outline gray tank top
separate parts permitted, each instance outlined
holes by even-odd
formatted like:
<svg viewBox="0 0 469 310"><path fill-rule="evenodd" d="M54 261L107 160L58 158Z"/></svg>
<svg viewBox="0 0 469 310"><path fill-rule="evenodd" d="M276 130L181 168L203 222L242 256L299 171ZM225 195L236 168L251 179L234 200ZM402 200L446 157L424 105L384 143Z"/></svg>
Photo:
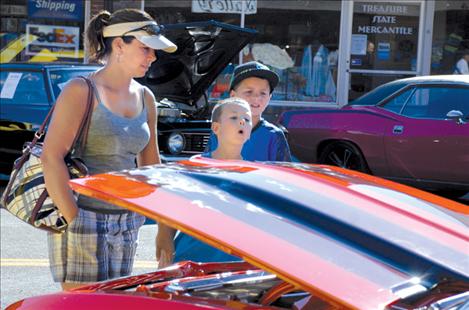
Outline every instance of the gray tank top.
<svg viewBox="0 0 469 310"><path fill-rule="evenodd" d="M147 122L148 117L146 107L142 98L142 103L143 107L141 112L133 118L122 117L113 113L104 105L103 105L95 85L93 84L96 97L98 103L92 114L87 140L83 153L81 157L88 168L91 175L101 173L126 169L131 169L136 167L136 155L141 152L148 143L150 138L150 131ZM126 213L128 211L120 207L107 203L82 195L78 197L78 204L80 208L93 211L99 213Z"/></svg>

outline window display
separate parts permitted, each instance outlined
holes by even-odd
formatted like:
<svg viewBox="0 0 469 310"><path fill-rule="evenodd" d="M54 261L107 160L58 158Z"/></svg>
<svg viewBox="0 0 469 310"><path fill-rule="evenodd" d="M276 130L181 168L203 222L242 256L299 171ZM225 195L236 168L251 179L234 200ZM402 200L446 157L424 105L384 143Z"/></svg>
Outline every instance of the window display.
<svg viewBox="0 0 469 310"><path fill-rule="evenodd" d="M270 66L280 77L280 83L273 94L273 100L282 101L317 102L335 102L336 98L337 64L337 51L339 43L340 15L341 1L289 1L288 6L277 1L270 2L264 1L259 1L258 8L258 14L246 16L245 26L259 30L259 35L255 44L252 44L251 49L253 58ZM268 52L261 53L257 52L258 46L264 46Z"/></svg>
<svg viewBox="0 0 469 310"><path fill-rule="evenodd" d="M469 51L469 1L436 1L435 6L433 37L431 64L431 74L453 74L456 70L456 65Z"/></svg>
<svg viewBox="0 0 469 310"><path fill-rule="evenodd" d="M257 0L257 13L245 15L244 26L258 31L258 35L253 43L246 47L242 54L242 62L257 60L267 65L279 75L281 81L273 94L273 101L322 102L335 102L336 98L337 68L337 52L339 43L340 15L341 1L307 1L301 0L279 1L271 1ZM181 2L177 5L171 5L166 1L147 1L145 5L145 9L163 23L168 23L198 21L214 19L222 22L239 25L241 20L240 14L228 13L196 13L191 10L191 1ZM226 68L209 90L209 98L214 99L225 98L229 96L228 84L234 65L238 64L238 59L234 59L233 65Z"/></svg>

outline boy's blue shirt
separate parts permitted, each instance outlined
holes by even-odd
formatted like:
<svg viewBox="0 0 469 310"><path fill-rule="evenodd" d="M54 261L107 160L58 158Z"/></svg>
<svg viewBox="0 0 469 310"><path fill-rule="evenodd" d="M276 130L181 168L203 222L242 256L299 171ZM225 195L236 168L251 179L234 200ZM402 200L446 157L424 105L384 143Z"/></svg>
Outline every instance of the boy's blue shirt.
<svg viewBox="0 0 469 310"><path fill-rule="evenodd" d="M243 160L256 161L291 161L291 156L289 147L284 134L279 128L263 119L261 119L257 126L253 128L250 139L244 145L241 153ZM175 240L175 262L186 260L191 260L197 262L213 262L242 261L238 257L230 255L183 233L179 233ZM219 144L216 137L212 132L206 151L200 156L211 158L213 152Z"/></svg>
<svg viewBox="0 0 469 310"><path fill-rule="evenodd" d="M258 124L253 129L249 140L244 145L241 153L243 160L252 161L284 161L291 162L291 157L290 150L283 131L274 125L261 118ZM208 143L206 151L212 152L217 148L218 144L217 138L212 132Z"/></svg>
<svg viewBox="0 0 469 310"><path fill-rule="evenodd" d="M190 260L196 262L218 262L237 261L241 261L243 260L235 256L230 255L207 244L200 241L193 237L180 232L175 239L175 256L174 261L177 262L186 260ZM204 157L212 158L212 152L207 152L200 155Z"/></svg>

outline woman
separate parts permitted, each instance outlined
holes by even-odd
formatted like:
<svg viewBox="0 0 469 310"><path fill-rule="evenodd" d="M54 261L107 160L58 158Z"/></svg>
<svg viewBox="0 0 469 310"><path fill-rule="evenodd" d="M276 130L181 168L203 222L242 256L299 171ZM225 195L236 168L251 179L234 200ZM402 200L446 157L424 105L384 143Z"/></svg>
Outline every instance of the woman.
<svg viewBox="0 0 469 310"><path fill-rule="evenodd" d="M86 30L86 42L91 59L104 63L104 67L89 76L95 91L92 116L86 145L81 156L92 174L109 171L134 168L137 161L138 166L160 163L156 138L156 111L155 98L149 89L136 82L134 78L143 77L151 64L156 58L154 49L161 49L168 52L174 52L177 46L159 34L160 28L149 14L138 10L124 9L112 13L104 11L92 18ZM64 160L75 136L84 113L89 89L84 79L74 79L68 83L57 100L55 111L46 136L42 157L46 187L51 197L70 225L63 234L48 233L49 258L54 281L60 282L65 291L84 284L127 275L131 273L138 237L138 231L144 221L143 216L82 195L76 204L68 184L69 176Z"/></svg>

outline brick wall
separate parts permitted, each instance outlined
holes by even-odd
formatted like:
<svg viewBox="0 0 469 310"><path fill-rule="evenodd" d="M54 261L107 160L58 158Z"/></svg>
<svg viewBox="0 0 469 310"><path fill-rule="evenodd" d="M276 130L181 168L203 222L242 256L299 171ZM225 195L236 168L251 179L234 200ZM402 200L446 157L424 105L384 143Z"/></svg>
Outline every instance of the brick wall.
<svg viewBox="0 0 469 310"><path fill-rule="evenodd" d="M139 0L130 0L132 1L126 0L91 0L90 15L93 16L97 13L102 10L107 10L112 13L113 12L119 9L127 8L131 8L140 9L141 7L141 1Z"/></svg>
<svg viewBox="0 0 469 310"><path fill-rule="evenodd" d="M90 13L90 15L91 17L95 15L100 11L105 9L105 0L91 0Z"/></svg>

